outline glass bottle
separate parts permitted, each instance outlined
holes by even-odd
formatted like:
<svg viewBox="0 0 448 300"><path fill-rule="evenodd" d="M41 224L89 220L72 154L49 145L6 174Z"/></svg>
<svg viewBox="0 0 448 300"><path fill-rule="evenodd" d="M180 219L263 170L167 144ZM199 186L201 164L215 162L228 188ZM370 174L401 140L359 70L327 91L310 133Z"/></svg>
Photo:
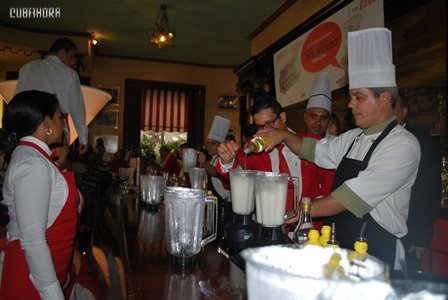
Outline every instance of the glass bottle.
<svg viewBox="0 0 448 300"><path fill-rule="evenodd" d="M256 153L260 153L266 149L272 142L268 137L255 137L248 143L244 146L244 152L245 154Z"/></svg>
<svg viewBox="0 0 448 300"><path fill-rule="evenodd" d="M356 239L354 244L354 248L355 252L363 254L367 254L368 246L368 242L364 235L365 230L367 222L364 222L361 228L359 236Z"/></svg>
<svg viewBox="0 0 448 300"><path fill-rule="evenodd" d="M333 221L331 228L331 234L330 239L327 243L327 247L335 248L339 248L339 243L336 239L336 229L335 224Z"/></svg>
<svg viewBox="0 0 448 300"><path fill-rule="evenodd" d="M308 239L308 234L310 230L314 229L311 216L311 202L309 197L303 197L302 200L300 212L300 217L299 222L295 230L296 234L295 234L297 242L300 244L304 244Z"/></svg>

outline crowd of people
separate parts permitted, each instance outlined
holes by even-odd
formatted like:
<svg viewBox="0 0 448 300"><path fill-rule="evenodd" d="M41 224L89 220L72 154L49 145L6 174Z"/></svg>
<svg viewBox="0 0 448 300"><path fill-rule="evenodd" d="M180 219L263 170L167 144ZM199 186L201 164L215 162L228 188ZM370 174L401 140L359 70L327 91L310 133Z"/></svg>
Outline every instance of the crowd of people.
<svg viewBox="0 0 448 300"><path fill-rule="evenodd" d="M275 98L265 95L256 98L250 112L253 122L247 129L247 139L257 136L268 137L272 143L260 154L245 155L233 136L228 134L230 121L216 115L203 149L198 149L197 166L204 168L209 176L208 187L219 199L220 209L219 225L222 229L228 219L231 202L229 180L229 171L240 166L250 170L284 173L290 175L285 214L298 208L298 202L304 197L312 198L312 213L317 229L324 222L336 222L340 247L351 248L363 222L367 224L366 234L369 240L369 252L386 262L394 269L402 268L409 249L417 259L428 245L422 238L431 228L419 233L410 223L420 223L426 218L434 218L433 214L421 216L421 193L429 191L421 178L431 173L434 177L431 184L437 184L436 174L440 181L438 165L424 162L431 170L423 170L420 160L431 156L427 150L419 144L420 137L405 125L406 100L398 97L392 55L390 32L383 28L348 33L349 61L349 103L357 128L341 133L340 123L336 115L332 113L330 81L328 74L322 73L317 78L303 116L306 131L298 133L289 128L285 111ZM121 149L112 157L106 151L103 139L97 139L95 149L87 143L85 123L85 111L77 77L68 66L73 63L74 43L64 38L55 42L47 59L24 66L21 70L17 92L4 111L1 145L8 165L4 176L0 225L7 226L7 235L3 231L0 243L0 299L68 299L73 291L73 258L79 249L77 236L81 229L90 231L101 218L101 195L105 193L118 170L130 166L132 157L141 156L140 149L135 149L127 155ZM190 146L184 143L175 154L166 146L159 147L160 161L153 156L144 159L144 173L166 174L181 179L185 174L181 151ZM79 147L68 147L69 133L65 120L68 113L72 115L79 138ZM294 197L293 177L300 178L300 195ZM286 221L285 233L296 220L296 216ZM39 79L49 75L46 85ZM368 51L371 56L368 61L363 58ZM436 191L432 197L438 201L439 197ZM62 77L71 79L59 84Z"/></svg>

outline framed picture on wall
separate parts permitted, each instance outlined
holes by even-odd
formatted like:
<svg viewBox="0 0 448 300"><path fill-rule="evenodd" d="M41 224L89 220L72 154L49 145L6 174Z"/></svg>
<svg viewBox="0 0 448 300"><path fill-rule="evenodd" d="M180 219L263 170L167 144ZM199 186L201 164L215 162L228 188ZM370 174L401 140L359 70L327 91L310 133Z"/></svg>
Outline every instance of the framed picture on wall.
<svg viewBox="0 0 448 300"><path fill-rule="evenodd" d="M112 97L108 104L115 105L119 105L119 92L120 88L118 87L105 87L99 86L98 88L105 91L111 95Z"/></svg>
<svg viewBox="0 0 448 300"><path fill-rule="evenodd" d="M218 95L218 108L223 109L238 109L239 102L238 99L238 95L234 94L224 94L224 93Z"/></svg>
<svg viewBox="0 0 448 300"><path fill-rule="evenodd" d="M102 110L104 111L99 112L95 120L95 125L100 126L116 128L118 128L118 111L106 110Z"/></svg>

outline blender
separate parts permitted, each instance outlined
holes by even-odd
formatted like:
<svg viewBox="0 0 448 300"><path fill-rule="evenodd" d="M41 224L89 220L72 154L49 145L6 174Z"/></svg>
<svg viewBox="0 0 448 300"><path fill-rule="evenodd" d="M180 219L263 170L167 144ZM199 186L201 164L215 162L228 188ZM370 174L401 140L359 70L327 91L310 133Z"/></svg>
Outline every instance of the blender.
<svg viewBox="0 0 448 300"><path fill-rule="evenodd" d="M208 177L206 170L203 168L195 167L191 167L189 170L190 178L190 182L191 188L196 189L202 189L206 190L207 189Z"/></svg>
<svg viewBox="0 0 448 300"><path fill-rule="evenodd" d="M244 170L232 169L230 173L231 197L232 201L232 215L225 239L225 245L229 254L236 254L249 246L249 242L256 232L257 229L256 225L252 219L252 215L254 208L254 196L255 172L250 170Z"/></svg>
<svg viewBox="0 0 448 300"><path fill-rule="evenodd" d="M217 198L213 196L207 196L204 190L184 188L180 187L167 187L164 192L165 204L165 229L167 236L166 240L167 244L167 250L172 257L174 264L183 267L193 265L196 260L196 256L200 251L202 247L211 242L216 238L217 226ZM213 207L213 209L205 209L206 203L208 207ZM207 228L208 224L212 224L211 228ZM204 215L206 215L206 220L204 223ZM203 236L203 233L210 233Z"/></svg>
<svg viewBox="0 0 448 300"><path fill-rule="evenodd" d="M186 148L182 149L182 157L184 173L187 179L190 171L190 168L195 167L196 167L197 159L197 150L193 148Z"/></svg>
<svg viewBox="0 0 448 300"><path fill-rule="evenodd" d="M162 176L145 175L141 175L140 179L141 181L141 200L143 204L147 207L149 211L153 211L154 212L158 211L158 207L160 202L163 195L163 191L166 185L166 179Z"/></svg>
<svg viewBox="0 0 448 300"><path fill-rule="evenodd" d="M342 299L361 299L365 300L390 299L405 299L396 297L389 280L387 264L370 255L362 255L347 249L339 249L315 246L274 245L272 246L246 249L241 254L246 263L246 277L248 299L265 300L279 297L283 300Z"/></svg>
<svg viewBox="0 0 448 300"><path fill-rule="evenodd" d="M250 247L257 247L269 245L282 244L290 243L289 239L283 232L282 227L284 223L284 219L287 197L289 175L285 173L280 173L264 172L258 171L255 176L255 191L256 213L256 218L258 225L258 231L254 238L250 242Z"/></svg>

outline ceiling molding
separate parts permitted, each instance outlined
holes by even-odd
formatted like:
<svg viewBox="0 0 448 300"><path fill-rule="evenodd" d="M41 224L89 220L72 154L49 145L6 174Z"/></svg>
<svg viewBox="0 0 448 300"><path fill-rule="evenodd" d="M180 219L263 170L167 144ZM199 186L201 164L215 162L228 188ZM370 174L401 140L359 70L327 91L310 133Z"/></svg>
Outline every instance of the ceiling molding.
<svg viewBox="0 0 448 300"><path fill-rule="evenodd" d="M224 69L233 69L237 67L236 65L225 65L207 64L191 62L180 61L176 60L165 59L149 58L131 56L119 55L105 54L99 53L95 55L98 57L112 58L119 59L123 59L138 60L154 62L163 63L179 64L184 65L203 67L211 68Z"/></svg>

